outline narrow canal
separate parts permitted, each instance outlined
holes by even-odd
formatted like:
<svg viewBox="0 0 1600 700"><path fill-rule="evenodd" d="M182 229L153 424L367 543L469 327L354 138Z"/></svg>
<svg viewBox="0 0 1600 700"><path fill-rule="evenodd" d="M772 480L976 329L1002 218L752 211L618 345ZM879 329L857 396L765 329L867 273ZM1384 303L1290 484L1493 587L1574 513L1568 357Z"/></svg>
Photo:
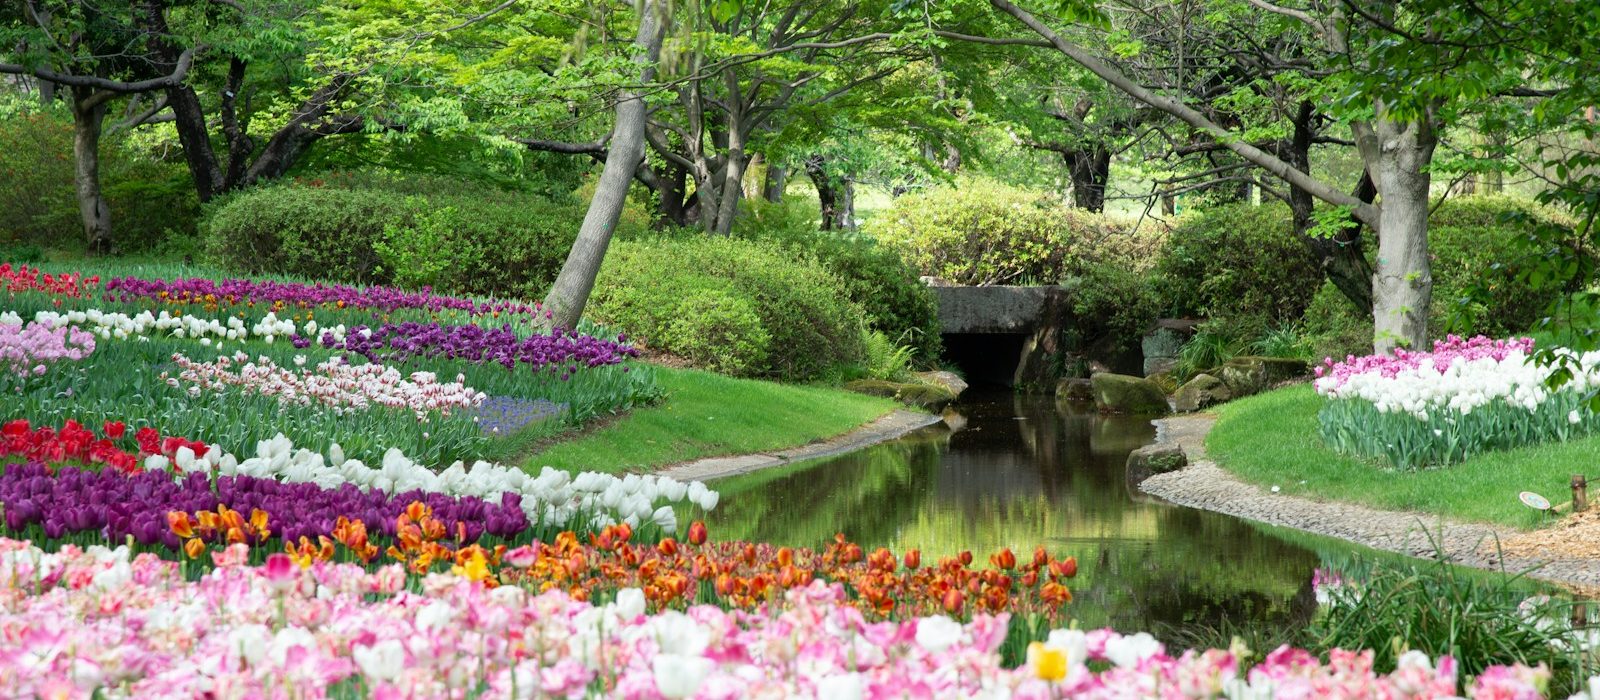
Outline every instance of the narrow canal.
<svg viewBox="0 0 1600 700"><path fill-rule="evenodd" d="M1161 503L1143 495L1124 479L1127 453L1154 439L1149 419L1098 415L1091 405L999 392L974 395L955 407L967 424L954 432L940 426L844 456L726 479L715 484L724 497L708 523L718 539L746 539L820 548L838 531L865 547L920 548L927 558L970 550L980 559L1007 545L1023 556L1041 543L1057 555L1075 555L1080 562L1072 613L1084 626L1153 631L1215 626L1302 625L1314 611L1313 571L1321 565L1319 554L1231 517Z"/></svg>

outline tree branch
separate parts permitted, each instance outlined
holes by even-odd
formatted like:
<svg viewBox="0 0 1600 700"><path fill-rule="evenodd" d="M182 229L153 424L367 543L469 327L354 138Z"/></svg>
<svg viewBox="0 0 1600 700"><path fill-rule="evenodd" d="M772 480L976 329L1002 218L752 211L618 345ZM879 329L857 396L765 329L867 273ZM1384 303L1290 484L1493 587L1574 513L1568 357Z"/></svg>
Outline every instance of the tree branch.
<svg viewBox="0 0 1600 700"><path fill-rule="evenodd" d="M168 75L139 81L118 81L100 77L68 74L42 67L31 68L15 64L0 64L0 74L29 75L56 83L74 87L91 88L117 93L130 93L145 92L173 87L183 82L192 66L195 55L195 48L188 48L181 54L172 73Z"/></svg>
<svg viewBox="0 0 1600 700"><path fill-rule="evenodd" d="M1140 101L1173 116L1212 137L1240 156L1292 184L1331 204L1350 207L1359 218L1376 227L1379 211L1376 206L1362 202L1293 167L1286 162L1249 143L1239 140L1236 134L1212 121L1198 111L1170 97L1154 93L1135 82L1105 61L1063 38L1028 12L1006 0L990 0L993 6L1009 14L1047 40L1054 48L1112 85Z"/></svg>

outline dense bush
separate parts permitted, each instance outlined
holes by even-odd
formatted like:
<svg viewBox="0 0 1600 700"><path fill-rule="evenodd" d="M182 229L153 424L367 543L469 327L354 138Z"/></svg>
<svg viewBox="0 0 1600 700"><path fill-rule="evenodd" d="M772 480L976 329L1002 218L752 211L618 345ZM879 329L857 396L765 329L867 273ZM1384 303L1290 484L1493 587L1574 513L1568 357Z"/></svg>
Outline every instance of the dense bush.
<svg viewBox="0 0 1600 700"><path fill-rule="evenodd" d="M912 347L918 358L927 362L937 358L941 347L936 298L919 279L918 270L905 261L894 249L879 244L869 237L851 232L821 231L818 227L818 213L814 202L792 197L779 205L760 201L749 203L748 209L735 224L735 235L743 238L776 242L814 257L842 279L848 297L866 312L870 328L881 333L894 345Z"/></svg>
<svg viewBox="0 0 1600 700"><path fill-rule="evenodd" d="M895 248L922 273L965 285L1022 284L1051 284L1113 260L1123 265L1141 266L1160 237L1136 232L1132 226L1113 218L1066 206L1057 196L978 179L900 197L865 223L865 231L884 244Z"/></svg>
<svg viewBox="0 0 1600 700"><path fill-rule="evenodd" d="M72 120L63 110L43 110L29 101L0 98L0 244L80 248L85 242L75 194ZM102 138L100 170L102 189L111 213L114 250L124 253L145 252L172 246L174 240L192 240L199 209L191 182L182 161L156 159L122 136L108 131Z"/></svg>
<svg viewBox="0 0 1600 700"><path fill-rule="evenodd" d="M1503 196L1475 196L1447 199L1430 216L1429 243L1434 284L1430 326L1436 328L1452 327L1459 332L1501 336L1525 332L1542 316L1559 291L1552 289L1538 289L1519 277L1531 254L1542 254L1520 244L1539 224L1573 225L1567 217L1528 200Z"/></svg>
<svg viewBox="0 0 1600 700"><path fill-rule="evenodd" d="M219 263L242 272L290 274L349 282L429 286L454 292L535 298L541 295L559 271L579 228L585 209L575 201L556 202L536 195L481 188L464 191L459 182L427 178L381 178L343 175L266 185L237 194L211 210L202 224L208 251Z"/></svg>
<svg viewBox="0 0 1600 700"><path fill-rule="evenodd" d="M780 245L729 237L686 236L646 237L615 242L608 254L588 310L593 316L624 328L650 348L678 355L707 368L738 375L810 379L864 361L864 314L845 294L842 281L821 264Z"/></svg>
<svg viewBox="0 0 1600 700"><path fill-rule="evenodd" d="M1181 221L1172 231L1157 268L1162 299L1168 304L1167 313L1187 317L1207 317L1226 326L1237 337L1255 337L1274 326L1300 320L1322 277L1317 261L1303 242L1291 235L1289 210L1283 205L1218 205Z"/></svg>

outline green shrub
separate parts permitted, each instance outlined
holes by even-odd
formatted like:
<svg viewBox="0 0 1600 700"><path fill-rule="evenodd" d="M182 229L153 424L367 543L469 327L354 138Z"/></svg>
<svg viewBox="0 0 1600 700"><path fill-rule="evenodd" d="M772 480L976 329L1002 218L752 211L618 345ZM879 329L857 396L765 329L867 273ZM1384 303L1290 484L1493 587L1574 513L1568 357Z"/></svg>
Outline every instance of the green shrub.
<svg viewBox="0 0 1600 700"><path fill-rule="evenodd" d="M815 257L843 280L847 296L867 313L869 328L883 333L893 343L913 348L916 358L928 363L937 358L941 348L937 303L931 290L919 280L918 270L905 261L896 250L878 243L869 237L851 232L820 231L814 202L791 197L778 205L759 200L748 203L748 208L735 223L734 235L745 239L773 241Z"/></svg>
<svg viewBox="0 0 1600 700"><path fill-rule="evenodd" d="M1069 342L1069 347L1082 348L1102 338L1117 339L1122 347L1137 347L1143 336L1159 316L1160 300L1144 275L1131 268L1108 263L1089 267L1082 274L1068 277L1062 281L1072 305L1073 322L1070 326L1076 342Z"/></svg>
<svg viewBox="0 0 1600 700"><path fill-rule="evenodd" d="M708 363L717 369L743 375L811 379L841 367L859 364L864 360L864 313L845 296L843 282L816 260L776 244L731 238L678 235L621 240L611 245L588 310L594 316L626 329L649 347ZM751 325L752 313L760 323Z"/></svg>
<svg viewBox="0 0 1600 700"><path fill-rule="evenodd" d="M1554 289L1538 289L1519 277L1531 254L1542 255L1544 251L1521 245L1539 223L1571 227L1573 223L1568 217L1528 200L1505 196L1473 196L1445 200L1430 216L1431 273L1434 283L1429 327L1437 329L1452 328L1458 332L1502 336L1526 332L1544 313L1559 291Z"/></svg>
<svg viewBox="0 0 1600 700"><path fill-rule="evenodd" d="M897 198L890 207L866 221L865 232L896 250L920 272L962 285L1049 284L1113 260L1142 267L1137 258L1148 251L1155 237L1138 235L1131 226L1113 218L1066 206L1057 196L976 178L954 186L939 187Z"/></svg>
<svg viewBox="0 0 1600 700"><path fill-rule="evenodd" d="M1331 282L1324 282L1313 297L1307 308L1301 326L1305 333L1312 359L1318 361L1324 358L1343 359L1351 355L1364 355L1371 352L1374 331L1372 319L1359 311Z"/></svg>
<svg viewBox="0 0 1600 700"><path fill-rule="evenodd" d="M1184 317L1205 317L1225 325L1236 341L1258 337L1272 326L1299 321L1323 277L1317 261L1304 242L1292 235L1288 207L1281 205L1230 204L1215 206L1182 221L1173 229L1157 268L1162 297L1169 305L1167 313Z"/></svg>
<svg viewBox="0 0 1600 700"><path fill-rule="evenodd" d="M241 272L290 274L349 282L427 286L458 293L535 298L541 296L563 265L585 212L576 201L553 201L535 195L490 189L460 192L460 184L433 178L387 178L347 174L268 185L236 194L212 209L203 224L207 250L218 263Z"/></svg>

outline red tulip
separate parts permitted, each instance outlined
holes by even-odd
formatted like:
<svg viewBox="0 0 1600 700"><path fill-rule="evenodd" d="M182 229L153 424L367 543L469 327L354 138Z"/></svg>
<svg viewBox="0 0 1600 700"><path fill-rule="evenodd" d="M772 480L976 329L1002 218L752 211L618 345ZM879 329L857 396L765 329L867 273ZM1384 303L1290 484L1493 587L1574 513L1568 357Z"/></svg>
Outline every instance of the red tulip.
<svg viewBox="0 0 1600 700"><path fill-rule="evenodd" d="M695 521L689 526L688 533L688 541L695 546L705 545L708 535L706 525L701 521Z"/></svg>

